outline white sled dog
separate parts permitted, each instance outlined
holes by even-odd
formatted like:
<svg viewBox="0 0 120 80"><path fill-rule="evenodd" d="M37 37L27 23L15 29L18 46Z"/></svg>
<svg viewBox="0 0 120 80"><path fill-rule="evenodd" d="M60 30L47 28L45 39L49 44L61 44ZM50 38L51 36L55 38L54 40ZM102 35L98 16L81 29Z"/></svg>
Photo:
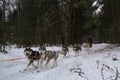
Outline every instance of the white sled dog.
<svg viewBox="0 0 120 80"><path fill-rule="evenodd" d="M62 49L62 51L59 51L57 52L63 55L64 55L65 58L68 53L69 55L69 50L67 46L63 46Z"/></svg>

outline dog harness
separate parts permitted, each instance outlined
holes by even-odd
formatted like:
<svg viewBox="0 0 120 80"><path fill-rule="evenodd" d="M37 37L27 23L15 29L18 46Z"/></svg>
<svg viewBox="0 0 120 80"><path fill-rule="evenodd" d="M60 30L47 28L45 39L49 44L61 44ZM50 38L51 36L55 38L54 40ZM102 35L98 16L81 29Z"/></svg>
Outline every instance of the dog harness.
<svg viewBox="0 0 120 80"><path fill-rule="evenodd" d="M36 60L41 58L41 54L38 53L40 52L34 51L33 51L31 55L27 57L30 59Z"/></svg>

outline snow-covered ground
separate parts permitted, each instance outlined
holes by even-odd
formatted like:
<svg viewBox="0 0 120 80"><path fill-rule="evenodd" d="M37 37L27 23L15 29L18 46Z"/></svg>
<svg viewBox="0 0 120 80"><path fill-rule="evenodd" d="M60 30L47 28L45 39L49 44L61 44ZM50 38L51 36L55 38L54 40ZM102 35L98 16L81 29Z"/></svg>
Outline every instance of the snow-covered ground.
<svg viewBox="0 0 120 80"><path fill-rule="evenodd" d="M118 46L107 44L101 43L103 44L94 44L92 48L88 51L85 51L83 48L83 51L81 51L79 56L75 56L75 52L73 51L71 47L69 47L69 55L66 56L68 57L63 57L63 55L60 55L58 59L58 64L56 67L52 68L53 61L49 62L48 68L43 67L45 66L44 63L42 69L41 67L39 74L37 71L34 67L31 66L27 71L22 71L26 66L28 63L28 61L23 54L24 48L16 48L12 47L9 49L9 53L7 54L0 53L0 80L113 80L120 80L120 46ZM58 51L56 50L61 50L61 47L57 47L53 46L51 47L47 47L47 50L53 50ZM15 58L21 58L23 59L15 60L11 60L11 61L8 59L13 59ZM38 50L38 47L34 47L31 49ZM4 61L7 60L9 61ZM21 70L22 72L20 72Z"/></svg>

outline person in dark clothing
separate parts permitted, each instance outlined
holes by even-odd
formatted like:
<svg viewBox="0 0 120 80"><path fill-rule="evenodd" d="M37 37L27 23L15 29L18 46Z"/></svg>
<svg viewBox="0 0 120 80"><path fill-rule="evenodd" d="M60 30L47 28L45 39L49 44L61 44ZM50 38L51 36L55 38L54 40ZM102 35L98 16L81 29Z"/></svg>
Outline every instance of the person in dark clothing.
<svg viewBox="0 0 120 80"><path fill-rule="evenodd" d="M91 48L92 46L93 40L91 35L88 40L88 42L90 46Z"/></svg>
<svg viewBox="0 0 120 80"><path fill-rule="evenodd" d="M63 36L61 38L62 45L65 45L65 40Z"/></svg>

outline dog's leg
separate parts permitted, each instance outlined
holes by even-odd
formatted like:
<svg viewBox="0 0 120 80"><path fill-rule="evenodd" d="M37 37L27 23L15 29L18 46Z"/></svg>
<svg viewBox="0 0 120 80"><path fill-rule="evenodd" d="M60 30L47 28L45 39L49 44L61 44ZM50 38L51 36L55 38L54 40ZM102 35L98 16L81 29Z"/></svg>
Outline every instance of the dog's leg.
<svg viewBox="0 0 120 80"><path fill-rule="evenodd" d="M32 66L36 68L35 69L39 66L34 65L33 61L32 63Z"/></svg>
<svg viewBox="0 0 120 80"><path fill-rule="evenodd" d="M77 52L77 56L79 56L79 49Z"/></svg>
<svg viewBox="0 0 120 80"><path fill-rule="evenodd" d="M37 63L37 69L39 66L39 59Z"/></svg>
<svg viewBox="0 0 120 80"><path fill-rule="evenodd" d="M39 61L41 60L38 60L37 65L37 72L41 71L40 70L39 65Z"/></svg>
<svg viewBox="0 0 120 80"><path fill-rule="evenodd" d="M80 54L80 50L78 50L78 57Z"/></svg>
<svg viewBox="0 0 120 80"><path fill-rule="evenodd" d="M66 57L68 52L65 52L65 57Z"/></svg>
<svg viewBox="0 0 120 80"><path fill-rule="evenodd" d="M42 68L43 60L40 60L40 68Z"/></svg>
<svg viewBox="0 0 120 80"><path fill-rule="evenodd" d="M77 51L75 51L75 56L74 57L78 56L77 55Z"/></svg>
<svg viewBox="0 0 120 80"><path fill-rule="evenodd" d="M56 59L54 59L54 62L52 68L55 67L56 63Z"/></svg>
<svg viewBox="0 0 120 80"><path fill-rule="evenodd" d="M70 55L69 50L67 53L69 57Z"/></svg>
<svg viewBox="0 0 120 80"><path fill-rule="evenodd" d="M66 57L67 52L63 51L63 56L64 54L63 58L67 58Z"/></svg>
<svg viewBox="0 0 120 80"><path fill-rule="evenodd" d="M54 59L54 66L57 66L57 59Z"/></svg>
<svg viewBox="0 0 120 80"><path fill-rule="evenodd" d="M47 60L46 63L46 67L47 69L47 65L48 65L50 60Z"/></svg>
<svg viewBox="0 0 120 80"><path fill-rule="evenodd" d="M38 64L38 71L37 72L41 71L40 70L41 67L42 69L43 60L39 59L41 60L39 60L40 66Z"/></svg>
<svg viewBox="0 0 120 80"><path fill-rule="evenodd" d="M32 63L33 65L33 61L31 59L30 61L24 70L25 72Z"/></svg>
<svg viewBox="0 0 120 80"><path fill-rule="evenodd" d="M57 64L56 58L54 58L54 62L52 67L50 68L53 68L58 65Z"/></svg>

